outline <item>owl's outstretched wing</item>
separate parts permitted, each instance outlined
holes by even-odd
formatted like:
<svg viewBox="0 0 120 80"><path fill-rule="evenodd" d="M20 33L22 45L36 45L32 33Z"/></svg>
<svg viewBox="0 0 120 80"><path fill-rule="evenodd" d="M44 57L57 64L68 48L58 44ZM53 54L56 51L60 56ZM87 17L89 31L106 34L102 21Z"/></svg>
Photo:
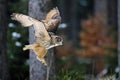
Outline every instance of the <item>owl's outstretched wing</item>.
<svg viewBox="0 0 120 80"><path fill-rule="evenodd" d="M40 21L26 15L21 14L17 13L13 13L11 16L12 20L15 20L19 22L25 27L33 25L35 32L35 37L42 39L44 41L49 41L50 39L50 37L45 27L44 23Z"/></svg>
<svg viewBox="0 0 120 80"><path fill-rule="evenodd" d="M33 19L33 18L26 15L21 14L17 13L13 13L11 16L11 19L14 20L18 21L19 22L25 27L33 25L33 22L32 21L36 19Z"/></svg>

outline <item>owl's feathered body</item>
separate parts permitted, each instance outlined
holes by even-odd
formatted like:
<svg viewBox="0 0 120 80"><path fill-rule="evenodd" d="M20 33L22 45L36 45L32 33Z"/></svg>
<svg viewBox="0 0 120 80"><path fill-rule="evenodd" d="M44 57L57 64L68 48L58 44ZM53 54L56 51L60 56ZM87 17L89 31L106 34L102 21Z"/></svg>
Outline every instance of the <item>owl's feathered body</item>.
<svg viewBox="0 0 120 80"><path fill-rule="evenodd" d="M11 15L13 20L15 20L19 22L25 27L33 26L34 28L34 32L35 42L34 44L26 45L23 49L23 50L32 49L35 53L37 55L37 59L41 61L42 63L46 64L45 59L44 61L44 57L46 54L48 49L52 48L56 46L62 45L63 40L62 39L60 36L54 35L54 33L52 32L47 32L56 29L56 26L61 20L60 14L58 9L55 8L53 9L46 15L45 19L40 21L31 17L21 14L17 13L14 13Z"/></svg>

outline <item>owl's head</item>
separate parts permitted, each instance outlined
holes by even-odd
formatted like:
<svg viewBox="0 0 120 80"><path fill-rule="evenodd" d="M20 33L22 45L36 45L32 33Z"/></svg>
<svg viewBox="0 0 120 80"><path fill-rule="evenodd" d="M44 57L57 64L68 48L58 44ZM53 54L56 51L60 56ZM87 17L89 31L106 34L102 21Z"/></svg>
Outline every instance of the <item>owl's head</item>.
<svg viewBox="0 0 120 80"><path fill-rule="evenodd" d="M52 44L57 45L55 46L63 45L63 38L61 36L53 35L51 37Z"/></svg>
<svg viewBox="0 0 120 80"><path fill-rule="evenodd" d="M49 47L45 48L48 49L58 46L63 45L63 38L59 36L55 35L51 35L51 45L50 43Z"/></svg>

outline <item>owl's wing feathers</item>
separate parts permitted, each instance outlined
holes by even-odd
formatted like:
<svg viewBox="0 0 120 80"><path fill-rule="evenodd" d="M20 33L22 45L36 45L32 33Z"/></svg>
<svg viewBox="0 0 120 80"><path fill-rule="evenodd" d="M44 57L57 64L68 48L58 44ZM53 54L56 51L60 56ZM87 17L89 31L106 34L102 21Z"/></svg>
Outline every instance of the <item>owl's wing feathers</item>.
<svg viewBox="0 0 120 80"><path fill-rule="evenodd" d="M35 37L38 38L39 38L43 41L49 41L51 39L48 32L47 31L44 24L42 22L38 21L33 21L34 24L33 24L35 32Z"/></svg>
<svg viewBox="0 0 120 80"><path fill-rule="evenodd" d="M53 9L49 11L45 18L46 19L42 21L46 23L44 24L47 26L45 26L48 31L51 31L57 28L57 25L61 22L61 18L60 13L58 9L59 8L53 8Z"/></svg>
<svg viewBox="0 0 120 80"><path fill-rule="evenodd" d="M51 19L61 19L60 13L58 9L59 8L54 8L48 12L45 18L46 21L47 19L47 21Z"/></svg>
<svg viewBox="0 0 120 80"><path fill-rule="evenodd" d="M25 27L33 25L33 26L35 30L35 37L38 37L44 40L45 40L49 41L50 39L50 37L45 27L44 23L41 22L33 18L26 15L21 14L17 13L13 13L11 16L12 20L15 20L19 22Z"/></svg>
<svg viewBox="0 0 120 80"><path fill-rule="evenodd" d="M35 20L33 18L26 15L21 14L17 13L13 13L11 16L11 19L14 20L15 20L21 23L23 25L21 26L27 27L33 25L33 22L31 21Z"/></svg>

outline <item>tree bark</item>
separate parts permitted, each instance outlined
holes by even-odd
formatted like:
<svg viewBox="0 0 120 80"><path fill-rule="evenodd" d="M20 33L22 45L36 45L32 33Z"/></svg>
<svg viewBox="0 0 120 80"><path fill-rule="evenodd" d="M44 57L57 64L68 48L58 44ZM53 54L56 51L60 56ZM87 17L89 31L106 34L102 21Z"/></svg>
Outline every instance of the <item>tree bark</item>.
<svg viewBox="0 0 120 80"><path fill-rule="evenodd" d="M47 52L46 59L48 65L46 66L36 59L36 56L32 50L30 50L30 80L54 80L54 70L55 72L54 63L54 53L53 49L51 49ZM43 19L48 11L50 10L50 6L52 5L51 0L29 0L29 14L30 16L39 20ZM30 27L29 30L29 41L31 45L35 40L34 39L34 31L33 27Z"/></svg>
<svg viewBox="0 0 120 80"><path fill-rule="evenodd" d="M7 19L6 15L7 16L6 12L7 14L6 10L7 12L6 8L7 10L6 5L7 1L5 0L0 0L0 11L1 9L0 14L0 80L9 80L8 68L7 64L6 55L6 49L7 51L6 46L6 38L7 34L6 36L7 30L6 31L7 28L7 20L5 19Z"/></svg>

